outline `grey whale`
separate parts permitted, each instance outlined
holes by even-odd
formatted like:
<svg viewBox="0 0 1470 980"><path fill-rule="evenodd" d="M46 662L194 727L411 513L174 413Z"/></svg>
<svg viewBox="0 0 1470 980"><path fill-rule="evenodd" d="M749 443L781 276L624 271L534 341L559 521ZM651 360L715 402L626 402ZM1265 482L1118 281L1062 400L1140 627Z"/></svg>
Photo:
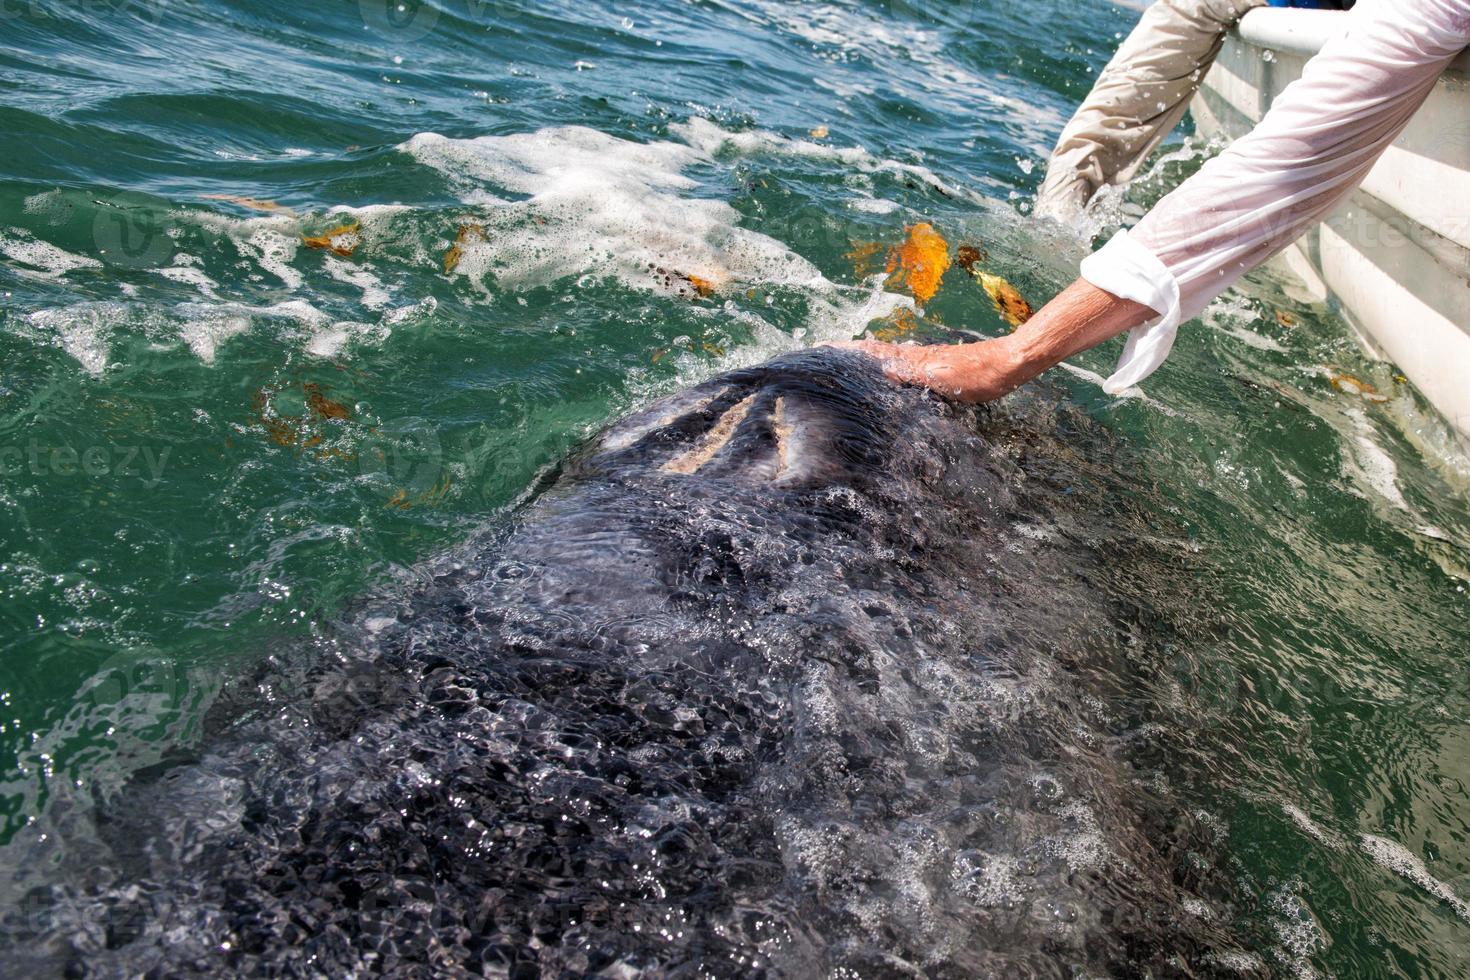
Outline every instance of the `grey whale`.
<svg viewBox="0 0 1470 980"><path fill-rule="evenodd" d="M596 437L509 523L424 568L420 587L367 598L310 651L279 651L213 707L208 730L192 753L144 774L82 816L65 851L34 854L6 888L25 913L5 917L2 972L90 975L935 976L1199 975L1223 939L1207 914L1213 883L1178 857L1200 846L1119 745L1119 721L1095 686L1140 649L1098 583L1120 559L1090 554L1080 536L1044 531L1049 510L1069 505L1063 462L986 437L986 414L890 384L865 356L817 349L727 374L637 411Z"/></svg>

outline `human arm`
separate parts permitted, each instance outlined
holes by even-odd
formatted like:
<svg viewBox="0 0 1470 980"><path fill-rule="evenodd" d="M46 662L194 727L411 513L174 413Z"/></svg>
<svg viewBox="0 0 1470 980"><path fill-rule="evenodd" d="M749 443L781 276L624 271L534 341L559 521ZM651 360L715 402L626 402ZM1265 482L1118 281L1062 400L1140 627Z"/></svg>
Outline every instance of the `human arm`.
<svg viewBox="0 0 1470 980"><path fill-rule="evenodd" d="M851 345L883 360L885 371L896 380L927 386L948 397L967 402L982 402L1001 397L1070 356L1097 345L1153 316L1151 308L1133 301L1121 299L1079 278L1012 334L974 343L941 346L897 345L873 341L858 341Z"/></svg>
<svg viewBox="0 0 1470 980"><path fill-rule="evenodd" d="M1146 8L1060 134L1049 161L1045 179L1037 191L1034 213L1069 224L1077 220L1087 203L1101 187L1126 182L1180 120L1219 51L1226 32L1248 11L1266 0L1158 0Z"/></svg>
<svg viewBox="0 0 1470 980"><path fill-rule="evenodd" d="M1470 42L1470 0L1371 0L1347 15L1348 30L1309 62L1301 78L1286 89L1253 132L1239 140L1165 198L1133 230L1121 233L1081 264L1082 279L1115 298L1115 308L1092 312L1096 325L1124 323L1113 333L1132 328L1121 363L1103 387L1113 394L1139 382L1161 364L1171 348L1179 323L1191 318L1246 271L1288 246L1301 232L1331 211L1360 181L1417 110L1448 63ZM994 349L988 340L967 352L965 344L927 357L926 374L943 378L951 389L981 393L999 389L985 378L1003 368L1008 390L1032 377L1014 363L1008 345ZM1043 332L1075 337L1070 321L1077 313L1068 305L1052 309L1078 287L1076 283L1033 317ZM1127 323L1125 300L1154 311L1145 322ZM1099 329L1080 336L1105 340L1112 333ZM912 355L886 352L907 362Z"/></svg>

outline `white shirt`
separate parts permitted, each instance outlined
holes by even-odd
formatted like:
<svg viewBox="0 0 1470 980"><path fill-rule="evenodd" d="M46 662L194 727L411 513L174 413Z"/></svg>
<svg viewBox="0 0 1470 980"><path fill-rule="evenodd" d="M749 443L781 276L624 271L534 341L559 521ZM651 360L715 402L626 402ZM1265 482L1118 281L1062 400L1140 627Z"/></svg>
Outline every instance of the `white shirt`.
<svg viewBox="0 0 1470 980"><path fill-rule="evenodd" d="M1429 94L1441 72L1470 41L1470 0L1364 0L1346 15L1347 32L1326 44L1307 64L1300 79L1287 86L1258 125L1170 193L1132 230L1121 232L1081 264L1081 277L1114 295L1147 305L1161 316L1130 331L1120 364L1103 389L1117 394L1152 373L1169 354L1179 324L1199 314L1210 301L1243 274L1289 245L1309 226L1325 217L1365 176Z"/></svg>

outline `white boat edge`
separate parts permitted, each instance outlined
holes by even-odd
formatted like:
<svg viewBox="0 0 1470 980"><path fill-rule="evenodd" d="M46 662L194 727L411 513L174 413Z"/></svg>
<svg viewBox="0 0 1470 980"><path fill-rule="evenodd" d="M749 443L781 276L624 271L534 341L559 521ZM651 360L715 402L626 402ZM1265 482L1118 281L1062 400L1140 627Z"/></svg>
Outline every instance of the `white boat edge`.
<svg viewBox="0 0 1470 980"><path fill-rule="evenodd" d="M1286 265L1300 277L1314 301L1333 301L1373 356L1392 362L1457 432L1463 448L1470 452L1470 54L1468 50L1454 62L1400 138L1388 149L1361 186L1330 218L1301 237L1284 255ZM1260 7L1248 13L1227 38L1191 107L1198 133L1234 139L1248 132L1324 43L1344 30L1345 15L1340 12Z"/></svg>

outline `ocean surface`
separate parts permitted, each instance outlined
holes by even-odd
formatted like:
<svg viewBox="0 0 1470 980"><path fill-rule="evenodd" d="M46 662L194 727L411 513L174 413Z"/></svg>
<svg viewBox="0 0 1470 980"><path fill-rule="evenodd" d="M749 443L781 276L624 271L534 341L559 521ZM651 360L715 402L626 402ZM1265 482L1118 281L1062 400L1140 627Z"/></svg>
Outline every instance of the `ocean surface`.
<svg viewBox="0 0 1470 980"><path fill-rule="evenodd" d="M783 351L858 335L941 337L948 328L995 335L1010 327L958 262L933 292L887 273L922 224L1038 305L1069 281L1086 250L1165 193L1213 151L1182 134L1086 228L1062 229L1027 217L1050 143L1138 12L1112 3L718 0L600 3L170 0L0 0L0 842L0 857L45 835L55 808L102 798L201 738L201 720L220 690L271 651L306 640L365 591L415 582L418 565L514 511L549 470L609 421L657 396ZM1365 358L1342 320L1269 267L1250 276L1183 330L1171 360L1138 391L1110 399L1097 387L1121 349L1116 341L1052 373L1067 399L1107 432L1117 456L1087 460L1164 507L1173 545L1198 557L1204 642L1181 644L1151 694L1192 720L1186 730L1141 726L1118 737L1172 747L1151 779L1169 782L1217 837L1209 862L1233 884L1232 930L1250 938L1240 971L1291 976L1463 976L1470 957L1470 592L1470 467L1427 404L1388 366Z"/></svg>

